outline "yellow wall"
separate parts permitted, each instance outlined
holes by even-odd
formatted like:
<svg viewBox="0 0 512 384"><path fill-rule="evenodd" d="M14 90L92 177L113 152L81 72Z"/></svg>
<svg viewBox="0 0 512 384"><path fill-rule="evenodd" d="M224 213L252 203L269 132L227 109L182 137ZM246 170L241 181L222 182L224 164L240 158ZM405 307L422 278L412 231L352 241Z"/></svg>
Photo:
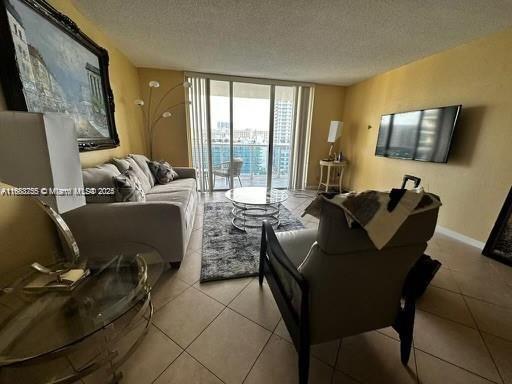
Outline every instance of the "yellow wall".
<svg viewBox="0 0 512 384"><path fill-rule="evenodd" d="M170 110L174 114L170 118L160 119L154 128L153 153L154 159L169 161L172 166L189 166L187 137L186 114L186 109L184 105L180 105ZM157 104L169 90L178 84L183 83L184 79L184 71L163 70L146 68L138 68L141 93L146 103L145 108L148 106L149 81L155 80L160 83L160 88L154 88L152 94L152 112L150 121L154 121L169 107L185 101L185 92L183 87L179 87L175 89L166 96L156 111Z"/></svg>
<svg viewBox="0 0 512 384"><path fill-rule="evenodd" d="M443 203L438 224L480 241L486 240L512 183L512 29L501 33L440 53L361 82L347 89L344 111L345 130L342 135L342 147L350 160L347 182L353 189L360 190L368 188L388 188L399 185L403 174L408 173L422 177L424 188L441 196ZM436 164L374 157L380 118L382 114L453 104L463 104L462 117L456 129L448 164Z"/></svg>
<svg viewBox="0 0 512 384"><path fill-rule="evenodd" d="M315 90L313 113L311 127L311 136L308 169L307 185L311 187L318 187L320 174L319 161L328 156L330 145L327 141L328 133L331 120L343 121L343 107L345 100L345 87L325 85L316 85ZM340 141L339 139L335 145L335 150L339 150Z"/></svg>
<svg viewBox="0 0 512 384"><path fill-rule="evenodd" d="M330 122L332 120L342 120L345 88L339 86L317 85L315 89L314 111L312 118L312 130L309 159L308 185L317 185L319 178L319 160L327 156L329 149L329 145L326 141ZM154 129L154 158L159 159L164 159L177 166L187 166L189 161L185 107L174 108L172 118L161 119ZM156 80L160 82L160 87L153 90L152 108L153 120L168 106L185 101L185 91L180 87L167 96L158 111L154 110L161 97L172 87L184 81L184 72L180 71L145 68L139 68L140 88L147 107L148 94L149 90L148 85L149 81Z"/></svg>
<svg viewBox="0 0 512 384"><path fill-rule="evenodd" d="M90 152L81 154L81 161L83 166L89 166L106 161L114 156L121 156L128 153L137 153L144 152L142 125L142 115L133 101L140 97L139 83L137 70L128 60L98 28L81 14L77 10L69 0L51 0L50 3L77 23L84 32L97 43L109 51L110 63L109 69L111 85L113 90L116 109L115 116L118 133L120 137L121 146L115 149ZM54 252L57 248L56 236L53 225L43 212L34 202L27 198L0 197L0 273L18 265L22 265L28 260L41 260L44 255ZM5 109L2 93L0 89L0 110Z"/></svg>

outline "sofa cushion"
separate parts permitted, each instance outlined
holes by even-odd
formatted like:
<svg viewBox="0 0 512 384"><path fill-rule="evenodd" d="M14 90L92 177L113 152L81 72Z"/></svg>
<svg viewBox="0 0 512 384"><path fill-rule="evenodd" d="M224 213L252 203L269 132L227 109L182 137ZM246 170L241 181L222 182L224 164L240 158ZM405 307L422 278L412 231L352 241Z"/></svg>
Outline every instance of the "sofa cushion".
<svg viewBox="0 0 512 384"><path fill-rule="evenodd" d="M147 194L157 194L170 192L177 191L184 191L182 190L188 191L188 190L192 191L196 191L196 180L188 178L184 179L173 180L173 181L163 185L156 185L147 192Z"/></svg>
<svg viewBox="0 0 512 384"><path fill-rule="evenodd" d="M154 175L152 173L149 168L148 163L150 161L146 156L137 154L130 154L129 157L133 158L139 166L146 176L150 184L152 188L156 183Z"/></svg>
<svg viewBox="0 0 512 384"><path fill-rule="evenodd" d="M115 187L115 200L119 202L141 202L146 201L145 194L140 181L137 175L131 167L129 169L117 176L114 176L113 179Z"/></svg>
<svg viewBox="0 0 512 384"><path fill-rule="evenodd" d="M162 161L149 161L148 164L149 168L154 176L158 184L166 184L170 182L179 177L178 173L175 171L173 169L168 162Z"/></svg>
<svg viewBox="0 0 512 384"><path fill-rule="evenodd" d="M151 184L144 172L133 158L129 157L126 157L125 160L127 160L130 164L130 166L135 173L137 177L140 181L142 185L144 192L148 192L151 188Z"/></svg>
<svg viewBox="0 0 512 384"><path fill-rule="evenodd" d="M120 175L118 168L112 164L103 164L98 166L90 168L86 168L82 170L83 181L85 188L94 188L97 190L101 188L114 190L115 188L113 177ZM115 198L114 194L94 194L86 195L86 203L104 203L115 202Z"/></svg>
<svg viewBox="0 0 512 384"><path fill-rule="evenodd" d="M120 172L122 173L129 169L130 167L130 161L129 163L126 159L114 158L110 161L110 162L117 167Z"/></svg>

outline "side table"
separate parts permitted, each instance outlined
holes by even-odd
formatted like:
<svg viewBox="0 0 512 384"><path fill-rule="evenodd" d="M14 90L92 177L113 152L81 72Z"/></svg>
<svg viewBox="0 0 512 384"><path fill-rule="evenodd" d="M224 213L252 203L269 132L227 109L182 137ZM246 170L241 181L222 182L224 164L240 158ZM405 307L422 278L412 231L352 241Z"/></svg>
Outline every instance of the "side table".
<svg viewBox="0 0 512 384"><path fill-rule="evenodd" d="M90 275L72 291L59 291L53 290L38 292L27 291L25 287L37 272L30 268L21 270L20 277L11 282L0 281L0 383L24 382L61 384L76 382L100 369L106 369L112 383L117 383L122 377L121 366L135 350L146 334L153 314L150 290L161 274L165 263L155 250L146 253L121 253L106 259L88 260ZM118 349L120 340L133 331L136 338L127 340L127 350Z"/></svg>
<svg viewBox="0 0 512 384"><path fill-rule="evenodd" d="M325 190L327 193L330 187L338 187L341 194L342 190L342 185L344 169L348 163L346 160L338 161L334 161L320 160L319 165L320 163L320 170L321 172L320 177L320 181L317 190L320 190L322 186L325 186ZM331 184L331 177L332 173L331 168L334 171L339 171L339 177L338 184ZM328 168L327 169L325 183L323 180L324 171L324 167Z"/></svg>

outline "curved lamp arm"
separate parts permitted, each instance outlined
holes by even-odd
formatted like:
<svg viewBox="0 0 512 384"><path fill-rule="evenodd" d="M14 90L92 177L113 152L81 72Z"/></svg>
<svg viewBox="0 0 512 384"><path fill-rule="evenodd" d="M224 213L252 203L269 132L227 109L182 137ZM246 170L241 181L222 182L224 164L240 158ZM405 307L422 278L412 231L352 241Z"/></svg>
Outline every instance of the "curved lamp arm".
<svg viewBox="0 0 512 384"><path fill-rule="evenodd" d="M158 110L165 98L174 90L181 86L183 86L186 88L190 86L188 82L186 81L182 83L180 83L178 84L168 90L160 99L154 110L156 111L154 112L158 112Z"/></svg>

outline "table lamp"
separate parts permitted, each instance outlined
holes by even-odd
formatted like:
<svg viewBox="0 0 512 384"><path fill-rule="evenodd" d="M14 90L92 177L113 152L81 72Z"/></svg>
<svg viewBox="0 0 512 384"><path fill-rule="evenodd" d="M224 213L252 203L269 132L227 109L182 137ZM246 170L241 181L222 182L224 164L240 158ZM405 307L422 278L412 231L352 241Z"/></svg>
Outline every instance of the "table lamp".
<svg viewBox="0 0 512 384"><path fill-rule="evenodd" d="M45 267L38 263L33 263L32 267L39 272L38 279L33 281L31 287L35 289L71 289L88 274L84 260L80 260L79 249L71 231L60 214L85 205L85 197L83 193L83 183L74 121L66 115L57 113L38 113L3 111L0 115L0 181L14 187L11 193L15 195L29 195L35 199L54 222L60 234L66 256L70 259L55 269Z"/></svg>
<svg viewBox="0 0 512 384"><path fill-rule="evenodd" d="M343 126L343 122L339 121L331 121L330 124L329 132L327 141L332 145L330 145L329 156L329 160L333 159L332 155L332 151L334 146L334 144L336 141L341 135L342 130Z"/></svg>

